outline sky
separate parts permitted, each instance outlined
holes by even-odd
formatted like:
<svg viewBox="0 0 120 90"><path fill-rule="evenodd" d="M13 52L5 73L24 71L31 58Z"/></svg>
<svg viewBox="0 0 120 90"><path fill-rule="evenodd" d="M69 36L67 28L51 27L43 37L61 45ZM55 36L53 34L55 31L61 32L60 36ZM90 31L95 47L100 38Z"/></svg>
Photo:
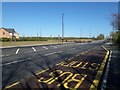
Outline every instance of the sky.
<svg viewBox="0 0 120 90"><path fill-rule="evenodd" d="M2 0L2 2L119 2L119 0Z"/></svg>
<svg viewBox="0 0 120 90"><path fill-rule="evenodd" d="M116 2L3 2L2 5L2 27L9 28L14 28L20 35L21 36L48 36L48 37L52 35L53 37L57 37L59 34L61 37L62 31L62 13L64 13L64 36L67 37L95 37L100 34L104 34L107 37L112 30L111 24L110 26L111 15L118 12L118 3Z"/></svg>

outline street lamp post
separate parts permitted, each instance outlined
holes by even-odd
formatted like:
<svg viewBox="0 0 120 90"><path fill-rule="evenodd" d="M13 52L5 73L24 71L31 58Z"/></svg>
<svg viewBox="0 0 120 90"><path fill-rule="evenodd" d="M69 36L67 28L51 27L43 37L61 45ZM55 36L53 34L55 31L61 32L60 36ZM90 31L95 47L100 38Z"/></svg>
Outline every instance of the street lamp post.
<svg viewBox="0 0 120 90"><path fill-rule="evenodd" d="M42 36L41 35L41 33L42 31L40 27L40 41Z"/></svg>
<svg viewBox="0 0 120 90"><path fill-rule="evenodd" d="M64 12L62 15L62 43L64 40Z"/></svg>

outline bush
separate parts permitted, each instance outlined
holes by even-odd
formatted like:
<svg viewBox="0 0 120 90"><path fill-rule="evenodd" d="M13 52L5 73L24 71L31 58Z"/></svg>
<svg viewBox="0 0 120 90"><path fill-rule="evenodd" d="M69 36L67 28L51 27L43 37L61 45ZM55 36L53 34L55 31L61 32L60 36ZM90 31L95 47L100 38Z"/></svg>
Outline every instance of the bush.
<svg viewBox="0 0 120 90"><path fill-rule="evenodd" d="M10 39L8 38L0 38L0 41L5 42L10 41Z"/></svg>
<svg viewBox="0 0 120 90"><path fill-rule="evenodd" d="M116 39L116 43L120 45L120 32L117 32Z"/></svg>
<svg viewBox="0 0 120 90"><path fill-rule="evenodd" d="M44 37L19 37L21 38L17 41L47 41L48 39Z"/></svg>
<svg viewBox="0 0 120 90"><path fill-rule="evenodd" d="M111 35L114 43L120 45L120 31L118 31L111 34Z"/></svg>
<svg viewBox="0 0 120 90"><path fill-rule="evenodd" d="M98 40L101 40L105 38L103 34L99 34L97 37Z"/></svg>

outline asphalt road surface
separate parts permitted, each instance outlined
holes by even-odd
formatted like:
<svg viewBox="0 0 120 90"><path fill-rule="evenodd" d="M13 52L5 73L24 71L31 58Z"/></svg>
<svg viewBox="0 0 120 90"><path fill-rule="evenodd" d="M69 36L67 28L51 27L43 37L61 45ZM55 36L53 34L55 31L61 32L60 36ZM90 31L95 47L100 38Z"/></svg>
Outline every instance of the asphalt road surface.
<svg viewBox="0 0 120 90"><path fill-rule="evenodd" d="M100 65L105 65L103 63L105 56L107 59L106 54L107 52L105 48L100 45L102 45L107 41L96 41L98 42L86 43L70 43L62 44L46 45L30 46L22 47L6 48L2 48L2 54L0 57L2 57L2 63L0 66L1 68L2 66L2 88L11 88L15 87L16 88L20 87L21 88L25 87L29 88L29 84L24 83L31 79L32 77L33 81L37 80L34 78L37 77L39 74L39 78L38 82L43 83L41 84L45 83L45 81L40 81L45 78L40 78L41 75L46 77L50 77L50 73L56 71L53 69L57 69L57 73L61 74L64 73L70 73L70 75L74 78L78 75L82 81L86 78L91 77L89 81L96 85L95 80L97 74L100 74L96 72L100 70L98 69L104 69L100 67L102 66ZM85 73L80 73L84 78L83 78L77 74L73 74L74 72L72 67L72 69L68 68L65 67L66 63L71 65L73 62L75 65L75 62L78 63L78 61L75 59L75 61L73 60L74 58L78 58L79 61L79 65L77 66L81 65L85 67L87 65L91 65L92 68L91 69L95 67L95 72L93 71L89 73L83 74ZM67 77L66 80L62 80L60 84L58 85L52 83L54 81L58 79L56 77L56 79L52 81L51 80L52 85L46 87L53 88L57 88L57 86L62 86L63 82L65 86L62 87L67 88L69 88L69 86L67 82L70 82L70 79L69 81ZM80 88L88 88L96 86L94 84L94 86L90 85L92 84L87 82ZM91 68L89 67L88 66L89 69L83 69L82 67L81 72L83 72L87 71ZM78 88L79 85L75 85L70 88ZM21 86L20 82L23 82ZM48 70L48 71L46 74L45 72ZM30 86L35 86L34 84ZM73 80L76 81L77 81L77 79ZM37 87L32 87L35 88L39 88ZM81 69L76 69L79 70ZM43 72L42 74L40 73ZM43 88L45 87L40 87ZM71 70L71 74L70 72Z"/></svg>

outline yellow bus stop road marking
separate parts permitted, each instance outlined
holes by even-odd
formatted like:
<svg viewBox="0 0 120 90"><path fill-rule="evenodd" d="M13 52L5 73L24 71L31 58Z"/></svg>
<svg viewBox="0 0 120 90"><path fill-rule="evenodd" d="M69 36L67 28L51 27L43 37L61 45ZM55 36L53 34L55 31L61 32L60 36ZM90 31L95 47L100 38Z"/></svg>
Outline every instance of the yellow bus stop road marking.
<svg viewBox="0 0 120 90"><path fill-rule="evenodd" d="M5 87L5 89L11 88L12 87L20 83L21 82L16 82L10 85ZM48 70L50 69L48 68L46 69L41 71L35 74L37 75L41 74L47 71Z"/></svg>
<svg viewBox="0 0 120 90"><path fill-rule="evenodd" d="M97 76L96 74L94 81L93 79L93 83L90 87L90 90L97 90L100 79L104 69L105 65L107 61L107 59L109 55L110 51L109 53L109 49L108 51L104 46L102 46L107 52L105 57L97 73Z"/></svg>
<svg viewBox="0 0 120 90"><path fill-rule="evenodd" d="M100 79L103 72L103 70L107 61L108 55L109 55L109 51L103 46L101 47L107 51L107 52L101 65L97 73L97 75L96 75L94 80L93 81L92 85L90 85L90 90L94 90L92 89L96 90L97 90L97 89L99 82ZM10 88L14 86L19 84L21 82L16 82L10 85L5 87L5 89ZM48 70L50 69L48 68L46 69L41 71L35 74L37 75L41 74L47 71ZM85 52L82 52L82 54L85 54Z"/></svg>

